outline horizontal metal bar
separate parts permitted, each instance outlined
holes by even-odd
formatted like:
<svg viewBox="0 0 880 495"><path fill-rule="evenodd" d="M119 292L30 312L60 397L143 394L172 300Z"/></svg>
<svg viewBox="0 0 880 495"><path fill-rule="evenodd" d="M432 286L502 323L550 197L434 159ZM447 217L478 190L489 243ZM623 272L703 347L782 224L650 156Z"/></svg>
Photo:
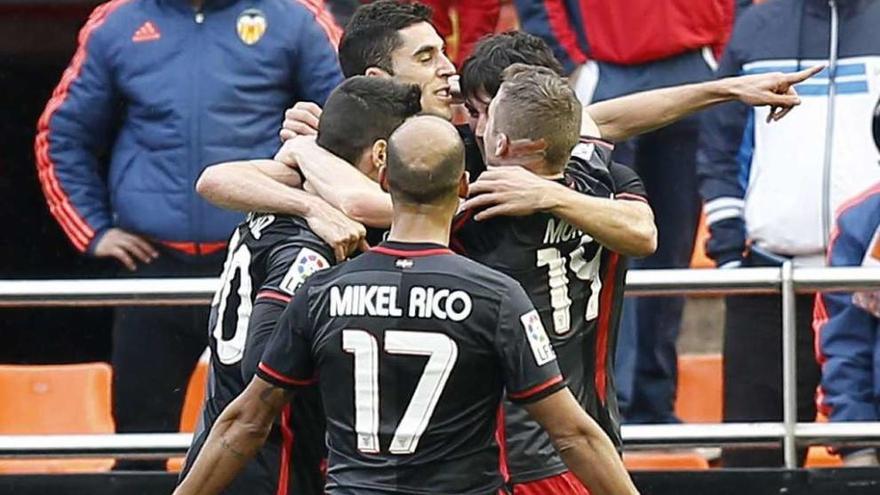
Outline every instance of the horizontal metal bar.
<svg viewBox="0 0 880 495"><path fill-rule="evenodd" d="M837 423L799 423L796 428L796 436L800 445L844 445L854 447L880 446L880 422L839 422Z"/></svg>
<svg viewBox="0 0 880 495"><path fill-rule="evenodd" d="M184 455L191 442L193 436L187 433L171 434L112 434L90 435L6 435L0 436L0 458L53 457L117 457L145 459Z"/></svg>
<svg viewBox="0 0 880 495"><path fill-rule="evenodd" d="M732 423L730 424L683 424L661 425L623 425L622 430L624 449L630 450L676 448L691 448L703 446L736 445L755 447L779 447L785 432L782 423L763 423L745 424Z"/></svg>
<svg viewBox="0 0 880 495"><path fill-rule="evenodd" d="M0 281L0 307L93 306L143 305L208 305L218 282L216 278L169 278L163 279L30 280L12 280ZM729 270L700 269L696 270L632 270L627 274L626 295L643 296L693 294L707 294L778 293L781 286L780 270L776 268L744 268ZM852 268L794 268L794 283L798 292L867 290L880 288L880 269Z"/></svg>
<svg viewBox="0 0 880 495"><path fill-rule="evenodd" d="M877 290L880 286L880 268L846 267L822 268L797 268L793 269L793 278L795 287L798 292L847 292L869 290Z"/></svg>
<svg viewBox="0 0 880 495"><path fill-rule="evenodd" d="M635 270L628 271L626 282L626 294L643 296L666 295L676 295L713 292L721 294L744 293L779 293L781 285L781 277L780 270L776 268L748 268L731 270L693 269Z"/></svg>
<svg viewBox="0 0 880 495"><path fill-rule="evenodd" d="M45 457L97 457L158 458L183 455L189 447L192 438L192 434L181 433L177 434L49 435L0 435L0 458ZM688 448L706 446L726 446L779 447L784 436L783 423L729 423L723 424L627 425L622 427L625 450L677 448ZM799 445L880 446L880 422L874 423L801 423L796 426L795 433Z"/></svg>
<svg viewBox="0 0 880 495"><path fill-rule="evenodd" d="M107 306L130 305L205 305L209 303L218 283L217 278L164 278L160 279L121 279L10 281L0 281L0 307L45 306Z"/></svg>

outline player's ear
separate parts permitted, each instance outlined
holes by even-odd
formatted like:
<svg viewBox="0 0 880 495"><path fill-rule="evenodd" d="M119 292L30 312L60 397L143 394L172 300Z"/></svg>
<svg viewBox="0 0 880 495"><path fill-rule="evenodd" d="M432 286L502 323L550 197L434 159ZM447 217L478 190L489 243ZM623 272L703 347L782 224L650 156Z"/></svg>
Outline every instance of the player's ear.
<svg viewBox="0 0 880 495"><path fill-rule="evenodd" d="M383 69L374 66L370 66L365 71L364 75L370 77L375 77L390 78L393 76Z"/></svg>
<svg viewBox="0 0 880 495"><path fill-rule="evenodd" d="M469 174L466 170L460 178L459 182L458 197L461 198L467 198L469 193Z"/></svg>
<svg viewBox="0 0 880 495"><path fill-rule="evenodd" d="M387 193L390 193L388 185L387 171L387 167L383 164L379 169L378 177L380 186L383 191Z"/></svg>
<svg viewBox="0 0 880 495"><path fill-rule="evenodd" d="M383 139L379 139L374 142L372 149L372 160L374 167L378 168L384 166L386 162L387 152L387 141Z"/></svg>
<svg viewBox="0 0 880 495"><path fill-rule="evenodd" d="M495 147L494 154L495 157L505 157L509 153L510 149L510 141L508 136L503 133L499 133L498 138L495 143Z"/></svg>

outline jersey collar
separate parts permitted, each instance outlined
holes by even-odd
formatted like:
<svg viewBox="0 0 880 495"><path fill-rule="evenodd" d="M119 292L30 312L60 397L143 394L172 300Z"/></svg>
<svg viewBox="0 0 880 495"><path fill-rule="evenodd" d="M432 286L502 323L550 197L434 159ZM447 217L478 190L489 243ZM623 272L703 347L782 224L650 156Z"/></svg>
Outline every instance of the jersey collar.
<svg viewBox="0 0 880 495"><path fill-rule="evenodd" d="M371 249L371 252L385 255L403 257L418 257L453 254L453 253L448 247L434 243L414 243L394 241L386 241L381 244Z"/></svg>

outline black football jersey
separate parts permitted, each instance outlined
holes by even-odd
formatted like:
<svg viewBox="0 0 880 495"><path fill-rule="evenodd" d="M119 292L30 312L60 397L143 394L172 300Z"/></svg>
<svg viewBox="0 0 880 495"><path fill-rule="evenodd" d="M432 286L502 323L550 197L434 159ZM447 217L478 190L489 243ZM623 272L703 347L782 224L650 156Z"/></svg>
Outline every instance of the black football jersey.
<svg viewBox="0 0 880 495"><path fill-rule="evenodd" d="M565 387L540 318L520 286L514 280L437 245L386 242L354 260L312 276L302 287L283 316L258 368L258 376L280 387L298 387L318 382L327 417L329 464L327 492L331 494L496 494L503 484L499 469L499 451L494 435L503 390L516 403L538 400Z"/></svg>
<svg viewBox="0 0 880 495"><path fill-rule="evenodd" d="M236 229L231 237L220 283L212 302L209 320L209 343L211 354L207 392L201 420L187 459L187 468L191 465L214 423L228 403L241 393L253 375L264 347L286 305L308 276L335 263L335 255L331 248L312 232L302 218L267 214L251 214ZM234 486L225 493L295 493L299 495L321 493L323 481L320 475L320 464L323 457L323 435L319 432L309 442L301 435L295 449L286 440L301 423L317 431L323 424L323 415L303 399L303 405L295 404L297 411L286 411L273 432L266 449L248 466L246 478L251 485L243 492ZM290 480L290 473L281 473L291 465L304 468ZM291 462L291 457L309 457L306 461L295 463ZM267 478L257 486L252 485L254 478ZM276 490L278 485L289 485L291 490ZM263 469L265 476L251 476ZM319 409L316 392L314 402Z"/></svg>
<svg viewBox="0 0 880 495"><path fill-rule="evenodd" d="M512 277L521 284L537 309L558 357L559 364L572 392L587 412L593 416L615 443L620 446L619 415L613 391L613 356L626 267L626 261L568 223L549 214L537 214L525 217L499 217L483 222L472 221L472 212L466 211L459 215L454 223L453 244L462 254ZM512 482L517 483L545 478L562 472L566 469L545 432L518 405L507 404L503 431L507 453L507 466ZM637 175L625 166L610 161L611 148L601 142L585 142L576 146L562 182L580 192L598 197L635 199L644 198L645 192Z"/></svg>

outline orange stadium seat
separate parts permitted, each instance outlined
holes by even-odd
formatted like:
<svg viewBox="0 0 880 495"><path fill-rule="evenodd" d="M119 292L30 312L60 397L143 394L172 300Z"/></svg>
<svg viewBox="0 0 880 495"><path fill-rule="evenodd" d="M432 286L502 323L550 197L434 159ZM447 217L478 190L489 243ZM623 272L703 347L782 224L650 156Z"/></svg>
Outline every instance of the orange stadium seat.
<svg viewBox="0 0 880 495"><path fill-rule="evenodd" d="M707 460L699 454L695 452L625 452L623 458L625 466L629 471L650 470L705 470L710 468Z"/></svg>
<svg viewBox="0 0 880 495"><path fill-rule="evenodd" d="M205 397L208 367L209 363L208 358L202 358L198 363L190 379L185 398L181 417L180 428L180 432L194 432Z"/></svg>
<svg viewBox="0 0 880 495"><path fill-rule="evenodd" d="M89 363L85 364L34 366L0 365L0 435L48 434L106 434L115 432L111 411L111 387L112 371L110 366L104 363ZM113 459L18 459L12 460L0 460L0 473L57 473L100 472L110 470L114 463Z"/></svg>
<svg viewBox="0 0 880 495"><path fill-rule="evenodd" d="M710 236L706 222L706 216L704 212L701 216L695 240L691 262L691 268L715 268L716 266L713 260L708 257L705 251L705 245Z"/></svg>
<svg viewBox="0 0 880 495"><path fill-rule="evenodd" d="M706 355L680 355L678 362L678 382L675 412L682 421L696 423L717 423L722 421L723 380L722 357L719 353Z"/></svg>
<svg viewBox="0 0 880 495"><path fill-rule="evenodd" d="M180 432L194 432L201 410L205 397L209 361L206 354L198 363L190 379L187 390L181 415L180 428ZM167 469L172 472L179 472L182 467L184 458L180 457L168 459Z"/></svg>
<svg viewBox="0 0 880 495"><path fill-rule="evenodd" d="M842 459L838 456L830 453L826 447L822 446L814 446L809 448L807 458L805 463L805 467L810 468L829 468L842 467L843 465ZM827 417L819 413L816 418L816 422L823 423L829 422L828 421Z"/></svg>

